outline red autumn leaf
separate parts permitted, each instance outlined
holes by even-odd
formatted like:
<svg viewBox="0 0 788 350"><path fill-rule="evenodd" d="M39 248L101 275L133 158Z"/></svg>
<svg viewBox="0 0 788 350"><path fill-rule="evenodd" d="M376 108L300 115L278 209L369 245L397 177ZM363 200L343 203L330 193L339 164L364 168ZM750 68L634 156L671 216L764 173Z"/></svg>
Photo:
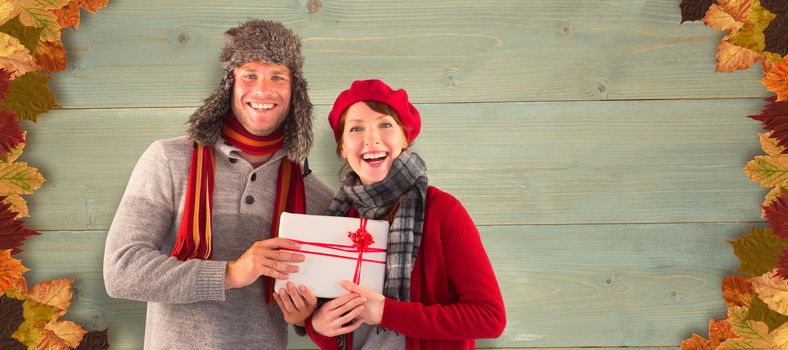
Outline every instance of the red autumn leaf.
<svg viewBox="0 0 788 350"><path fill-rule="evenodd" d="M10 205L1 203L5 198L4 196L0 198L0 249L12 249L12 254L16 254L23 251L18 248L28 236L37 235L40 233L29 230L24 227L24 222L16 219L17 213L12 212L10 209Z"/></svg>
<svg viewBox="0 0 788 350"><path fill-rule="evenodd" d="M772 229L772 233L778 237L788 240L788 196L782 195L767 206L762 207L770 228Z"/></svg>
<svg viewBox="0 0 788 350"><path fill-rule="evenodd" d="M770 136L778 140L778 145L784 147L788 146L788 102L776 102L776 95L765 99L768 102L761 114L755 115L750 115L749 117L762 123L764 129L774 131ZM788 148L781 153L785 154L788 153Z"/></svg>
<svg viewBox="0 0 788 350"><path fill-rule="evenodd" d="M12 338L12 335L24 321L23 312L23 302L4 295L0 297L0 348L5 349L27 349L23 344Z"/></svg>
<svg viewBox="0 0 788 350"><path fill-rule="evenodd" d="M9 72L4 69L0 69L0 101L4 100L11 85L11 76L10 72Z"/></svg>
<svg viewBox="0 0 788 350"><path fill-rule="evenodd" d="M771 52L784 56L788 51L788 15L783 14L778 16L773 20L772 20L763 32L764 36L765 50Z"/></svg>
<svg viewBox="0 0 788 350"><path fill-rule="evenodd" d="M0 110L0 155L4 155L12 150L24 141L23 131L19 128L19 122L15 115L8 111Z"/></svg>
<svg viewBox="0 0 788 350"><path fill-rule="evenodd" d="M108 329L104 329L103 331L95 331L89 332L83 337L82 341L76 349L77 350L106 350L109 348L108 339Z"/></svg>
<svg viewBox="0 0 788 350"><path fill-rule="evenodd" d="M782 250L781 255L778 261L777 266L778 271L777 272L777 276L778 276L784 279L788 279L788 247L787 247Z"/></svg>
<svg viewBox="0 0 788 350"><path fill-rule="evenodd" d="M715 0L682 0L679 6L681 10L682 20L680 22L701 20L712 4Z"/></svg>

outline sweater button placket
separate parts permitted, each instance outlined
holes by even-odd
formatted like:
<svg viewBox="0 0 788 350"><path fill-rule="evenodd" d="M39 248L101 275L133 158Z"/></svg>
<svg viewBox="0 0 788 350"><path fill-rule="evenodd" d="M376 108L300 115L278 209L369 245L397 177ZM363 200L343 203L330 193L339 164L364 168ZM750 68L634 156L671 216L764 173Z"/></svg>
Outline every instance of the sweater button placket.
<svg viewBox="0 0 788 350"><path fill-rule="evenodd" d="M254 203L254 197L250 195L247 195L245 198L245 203L250 205Z"/></svg>

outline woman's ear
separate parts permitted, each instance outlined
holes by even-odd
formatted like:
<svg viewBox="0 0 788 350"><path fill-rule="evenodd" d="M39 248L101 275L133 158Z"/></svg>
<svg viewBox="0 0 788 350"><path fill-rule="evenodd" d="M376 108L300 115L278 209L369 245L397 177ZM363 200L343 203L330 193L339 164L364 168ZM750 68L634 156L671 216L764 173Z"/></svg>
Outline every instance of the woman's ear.
<svg viewBox="0 0 788 350"><path fill-rule="evenodd" d="M340 143L339 149L340 151L340 155L343 159L347 159L346 153L345 153L344 149Z"/></svg>

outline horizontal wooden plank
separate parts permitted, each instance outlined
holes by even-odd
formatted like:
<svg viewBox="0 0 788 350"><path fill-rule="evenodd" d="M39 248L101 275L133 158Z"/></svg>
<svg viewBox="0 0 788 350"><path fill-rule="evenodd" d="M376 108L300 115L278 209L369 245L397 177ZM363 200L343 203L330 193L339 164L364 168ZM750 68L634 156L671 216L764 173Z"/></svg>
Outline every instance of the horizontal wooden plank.
<svg viewBox="0 0 788 350"><path fill-rule="evenodd" d="M305 76L309 79L313 101L326 105L353 80L379 76L395 86L406 87L415 102L471 102L756 97L767 93L757 81L761 76L759 67L732 74L715 74L715 51L723 34L696 22L680 25L680 12L674 0L650 1L609 0L588 2L564 0L517 1L505 0L479 2L474 0L393 2L385 1L268 1L263 5L254 0L224 1L140 0L111 2L96 15L84 14L79 31L64 34L69 66L51 82L59 103L68 108L101 107L175 107L198 106L218 84L221 70L217 59L225 30L250 17L263 17L284 22L304 38Z"/></svg>
<svg viewBox="0 0 788 350"><path fill-rule="evenodd" d="M427 161L430 182L457 196L480 225L517 224L758 221L763 191L749 181L740 170L758 151L758 124L744 116L761 110L760 100L691 100L683 101L458 104L420 105L424 122L423 131L414 147ZM193 109L111 109L107 110L59 110L28 129L30 145L21 158L41 170L48 181L29 198L32 216L28 225L39 230L108 229L136 159L154 139L176 136L184 132L184 122ZM339 164L333 139L325 120L326 106L317 108L316 144L309 161L316 174L337 189Z"/></svg>
<svg viewBox="0 0 788 350"><path fill-rule="evenodd" d="M721 298L720 286L722 278L736 269L737 262L725 240L734 239L750 228L743 224L650 224L646 225L569 225L480 227L483 241L492 262L504 296L508 322L503 336L494 340L479 340L479 346L499 348L522 347L560 347L675 346L693 333L707 334L708 318L724 316L725 308ZM74 278L77 292L67 317L91 328L108 328L113 349L137 349L143 340L145 307L143 303L108 298L103 287L101 268L105 231L56 232L51 231L27 240L19 257L32 270L25 275L31 284L42 280L63 277ZM309 347L309 341L291 336L293 348Z"/></svg>

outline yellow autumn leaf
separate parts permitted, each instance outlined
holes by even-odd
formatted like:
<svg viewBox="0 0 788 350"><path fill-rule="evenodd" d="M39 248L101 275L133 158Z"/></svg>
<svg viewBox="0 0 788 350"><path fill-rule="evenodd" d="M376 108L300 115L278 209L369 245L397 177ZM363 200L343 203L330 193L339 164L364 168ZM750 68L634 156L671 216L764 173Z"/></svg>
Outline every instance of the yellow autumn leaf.
<svg viewBox="0 0 788 350"><path fill-rule="evenodd" d="M763 322L746 320L747 310L741 307L733 307L728 310L728 321L730 322L733 332L741 338L726 339L716 350L743 350L747 349L772 350L780 350L775 343L772 336L770 335L768 326Z"/></svg>
<svg viewBox="0 0 788 350"><path fill-rule="evenodd" d="M15 16L15 7L13 3L9 1L0 2L0 25L4 24Z"/></svg>
<svg viewBox="0 0 788 350"><path fill-rule="evenodd" d="M50 281L45 281L41 282L32 288L28 294L29 297L41 303L58 308L64 312L68 310L72 296L72 287L73 281L69 279L57 279Z"/></svg>
<svg viewBox="0 0 788 350"><path fill-rule="evenodd" d="M18 162L16 163L0 163L0 196L5 196L13 194L30 194L41 186L45 180L36 168L30 167L25 162Z"/></svg>
<svg viewBox="0 0 788 350"><path fill-rule="evenodd" d="M727 37L720 42L716 56L717 65L716 67L716 71L721 72L732 72L748 68L754 64L759 57L757 53L747 48L735 45L729 42L728 42Z"/></svg>
<svg viewBox="0 0 788 350"><path fill-rule="evenodd" d="M772 331L773 340L776 345L781 349L788 349L788 322L780 327Z"/></svg>
<svg viewBox="0 0 788 350"><path fill-rule="evenodd" d="M759 133L760 143L762 148L765 153L772 156L776 156L782 153L785 149L785 147L778 145L779 140L771 137L773 132L769 132L765 133Z"/></svg>
<svg viewBox="0 0 788 350"><path fill-rule="evenodd" d="M58 308L40 303L30 298L25 298L23 306L23 312L25 320L11 336L27 346L29 349L34 348L39 338L47 323L58 316L61 312Z"/></svg>
<svg viewBox="0 0 788 350"><path fill-rule="evenodd" d="M767 207L772 203L779 198L779 196L785 193L785 189L780 186L776 186L778 187L775 187L766 195L764 200L762 204L763 207ZM766 217L765 212L766 211L762 209L762 213L761 217L764 218Z"/></svg>
<svg viewBox="0 0 788 350"><path fill-rule="evenodd" d="M779 156L756 156L755 159L748 162L743 171L749 177L751 181L758 183L763 187L772 187L779 186L788 187L788 155L781 155Z"/></svg>
<svg viewBox="0 0 788 350"><path fill-rule="evenodd" d="M5 33L0 32L0 67L11 73L11 80L26 73L35 70L36 68L35 62L28 49L16 38Z"/></svg>
<svg viewBox="0 0 788 350"><path fill-rule="evenodd" d="M705 24L720 31L737 31L743 24L743 22L738 21L730 14L723 9L720 5L712 4L702 19Z"/></svg>
<svg viewBox="0 0 788 350"><path fill-rule="evenodd" d="M13 194L6 197L6 199L1 203L8 204L11 211L17 213L16 219L30 217L27 205L25 200L21 196L16 194Z"/></svg>
<svg viewBox="0 0 788 350"><path fill-rule="evenodd" d="M24 142L23 142L19 144L13 149L8 153L3 155L0 155L0 163L10 163L15 161L21 154L24 148L25 144Z"/></svg>
<svg viewBox="0 0 788 350"><path fill-rule="evenodd" d="M752 279L752 283L761 300L765 302L771 310L778 312L784 315L788 315L788 281L777 276L777 269Z"/></svg>
<svg viewBox="0 0 788 350"><path fill-rule="evenodd" d="M52 331L48 329L44 329L39 336L35 345L32 349L36 350L70 350L69 346ZM31 349L29 346L28 349Z"/></svg>
<svg viewBox="0 0 788 350"><path fill-rule="evenodd" d="M758 53L763 52L765 45L765 38L763 31L776 16L761 5L759 0L753 0L747 19L741 29L736 32L731 34L730 40L731 44L749 49Z"/></svg>
<svg viewBox="0 0 788 350"><path fill-rule="evenodd" d="M744 22L748 20L749 13L753 3L753 0L717 0L717 4L728 14L734 19L739 22Z"/></svg>
<svg viewBox="0 0 788 350"><path fill-rule="evenodd" d="M45 330L52 332L54 336L67 345L67 347L74 348L78 346L84 336L87 332L79 325L71 321L53 320L48 323L45 327Z"/></svg>
<svg viewBox="0 0 788 350"><path fill-rule="evenodd" d="M19 19L22 24L26 26L33 27L41 29L41 39L45 41L59 41L61 33L61 26L58 24L56 15L50 10L59 9L66 5L71 0L16 0L15 8L13 16L19 15Z"/></svg>
<svg viewBox="0 0 788 350"><path fill-rule="evenodd" d="M0 251L0 291L7 289L13 288L18 284L18 280L24 280L23 274L30 270L23 266L20 260L14 259L11 255L11 249L8 249Z"/></svg>

